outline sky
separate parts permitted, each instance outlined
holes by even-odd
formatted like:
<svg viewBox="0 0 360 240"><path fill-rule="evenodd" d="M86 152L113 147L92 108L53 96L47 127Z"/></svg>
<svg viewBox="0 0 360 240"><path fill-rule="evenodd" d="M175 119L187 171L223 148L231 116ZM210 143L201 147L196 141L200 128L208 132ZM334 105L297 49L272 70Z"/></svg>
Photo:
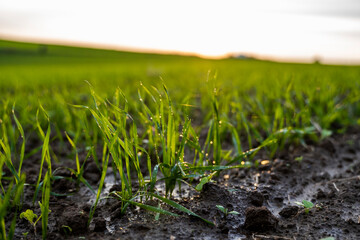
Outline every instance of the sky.
<svg viewBox="0 0 360 240"><path fill-rule="evenodd" d="M118 0L87 1L79 0L46 1L42 0L0 0L0 38L5 39L25 40L69 44L79 44L127 50L191 53L203 56L220 57L233 53L250 55L265 59L311 62L316 58L326 63L360 64L360 0L223 0L219 1L205 0L184 0L180 1L170 0L131 0L126 1Z"/></svg>

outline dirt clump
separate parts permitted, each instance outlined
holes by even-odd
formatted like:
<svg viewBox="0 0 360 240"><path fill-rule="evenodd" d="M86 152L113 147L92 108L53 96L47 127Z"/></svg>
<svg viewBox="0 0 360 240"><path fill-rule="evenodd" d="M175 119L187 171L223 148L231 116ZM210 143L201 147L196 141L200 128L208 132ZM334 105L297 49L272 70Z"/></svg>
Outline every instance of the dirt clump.
<svg viewBox="0 0 360 240"><path fill-rule="evenodd" d="M70 229L71 234L79 234L83 233L87 231L87 225L89 217L89 214L78 207L73 206L71 207L65 208L59 217L58 223L57 225L60 231L66 233L66 232L70 227L71 231Z"/></svg>
<svg viewBox="0 0 360 240"><path fill-rule="evenodd" d="M269 230L276 229L279 220L265 207L264 206L262 207L250 207L246 209L245 217L245 221L244 228L247 230L255 232L265 232Z"/></svg>
<svg viewBox="0 0 360 240"><path fill-rule="evenodd" d="M96 184L100 179L101 175L101 173L96 164L94 163L96 162L87 162L84 173L85 180L86 178L88 182L92 184Z"/></svg>
<svg viewBox="0 0 360 240"><path fill-rule="evenodd" d="M294 216L298 213L299 209L299 207L295 206L287 206L283 208L279 213L280 216L284 218L289 218Z"/></svg>

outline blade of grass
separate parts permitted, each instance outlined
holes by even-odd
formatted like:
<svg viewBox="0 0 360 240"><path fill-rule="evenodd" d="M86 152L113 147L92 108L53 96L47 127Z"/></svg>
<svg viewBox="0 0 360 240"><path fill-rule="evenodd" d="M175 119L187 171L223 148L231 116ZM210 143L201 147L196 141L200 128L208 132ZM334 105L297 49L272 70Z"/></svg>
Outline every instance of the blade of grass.
<svg viewBox="0 0 360 240"><path fill-rule="evenodd" d="M148 205L133 201L128 201L129 203L144 209L150 211L162 214L172 216L177 217L180 216L176 214L165 210L158 207L153 207L155 206Z"/></svg>
<svg viewBox="0 0 360 240"><path fill-rule="evenodd" d="M77 175L81 174L80 173L80 164L79 160L78 153L77 149L74 143L69 136L65 130L65 134L70 144L74 150L75 152L75 156L77 171Z"/></svg>
<svg viewBox="0 0 360 240"><path fill-rule="evenodd" d="M195 216L195 217L199 218L209 224L213 226L215 225L214 223L208 220L207 220L196 214L190 210L171 200L160 196L154 193L148 193L152 196L159 199L160 200L177 209L188 214L189 215Z"/></svg>
<svg viewBox="0 0 360 240"><path fill-rule="evenodd" d="M108 165L110 154L108 153L104 150L102 165L102 171L98 189L95 202L90 211L89 216L88 224L87 225L89 226L95 212L98 202L100 198L101 193L105 179ZM106 143L104 146L104 149L106 149Z"/></svg>
<svg viewBox="0 0 360 240"><path fill-rule="evenodd" d="M49 148L48 150L50 135L50 125L49 123L48 127L46 135L45 134L42 150L41 159L39 173L37 182L35 188L36 189L35 192L33 199L33 204L34 204L38 194L40 181L41 181L43 166L45 161L48 162L48 166L49 164L50 163L50 173L51 171L51 165L50 161L46 159L50 158L49 157Z"/></svg>
<svg viewBox="0 0 360 240"><path fill-rule="evenodd" d="M22 140L22 144L20 152L19 166L18 170L18 174L20 177L21 173L21 169L23 162L24 158L25 146L25 135L22 127L15 114L15 110L14 112L15 106L15 102L12 109L13 116L16 124L21 136Z"/></svg>
<svg viewBox="0 0 360 240"><path fill-rule="evenodd" d="M43 187L42 192L42 202L39 202L40 208L41 208L41 212L42 220L41 218L42 224L42 236L43 240L47 239L47 232L48 220L48 216L50 211L49 207L51 186L51 170L50 171L49 169L45 175Z"/></svg>

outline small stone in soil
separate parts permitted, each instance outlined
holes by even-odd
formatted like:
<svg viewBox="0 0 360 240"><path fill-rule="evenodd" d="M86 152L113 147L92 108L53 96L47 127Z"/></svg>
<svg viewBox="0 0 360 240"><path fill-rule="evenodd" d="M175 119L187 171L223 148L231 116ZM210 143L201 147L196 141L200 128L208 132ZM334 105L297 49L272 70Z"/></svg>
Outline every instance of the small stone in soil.
<svg viewBox="0 0 360 240"><path fill-rule="evenodd" d="M298 213L299 209L297 206L287 206L283 208L279 213L280 216L284 218L289 218L294 216Z"/></svg>
<svg viewBox="0 0 360 240"><path fill-rule="evenodd" d="M248 207L246 210L245 217L245 221L244 228L250 231L259 232L264 232L268 230L274 229L276 228L278 223L278 219L265 207L264 206L262 207Z"/></svg>

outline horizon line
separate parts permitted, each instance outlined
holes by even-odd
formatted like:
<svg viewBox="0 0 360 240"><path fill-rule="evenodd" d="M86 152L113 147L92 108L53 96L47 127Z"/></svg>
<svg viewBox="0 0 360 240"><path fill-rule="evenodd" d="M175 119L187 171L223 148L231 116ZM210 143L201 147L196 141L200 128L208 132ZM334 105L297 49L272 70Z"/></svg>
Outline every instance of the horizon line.
<svg viewBox="0 0 360 240"><path fill-rule="evenodd" d="M326 65L349 65L356 66L360 65L360 60L339 59L335 60L328 60L324 59L320 56L315 55L309 58L291 57L281 57L257 54L246 52L230 52L219 55L207 55L189 51L169 50L140 47L132 47L113 44L91 42L87 41L82 41L62 39L58 39L38 37L20 36L5 34L0 34L0 40L36 44L46 44L62 46L73 47L92 48L90 49L107 50L140 53L168 55L176 55L181 56L196 57L204 59L214 60L229 59L243 56L249 59L274 62L285 63L312 64L316 62Z"/></svg>

